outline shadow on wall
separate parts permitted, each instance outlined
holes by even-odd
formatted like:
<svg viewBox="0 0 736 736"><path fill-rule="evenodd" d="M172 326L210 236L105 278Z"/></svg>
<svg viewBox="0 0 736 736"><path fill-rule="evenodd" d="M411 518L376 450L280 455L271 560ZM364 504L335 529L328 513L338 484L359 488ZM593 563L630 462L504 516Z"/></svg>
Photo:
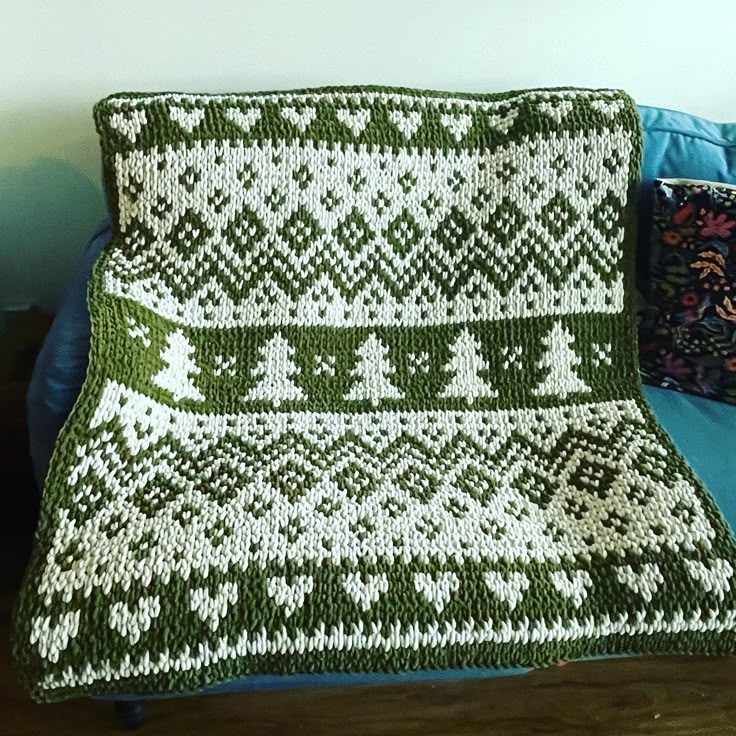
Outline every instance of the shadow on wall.
<svg viewBox="0 0 736 736"><path fill-rule="evenodd" d="M101 188L80 169L67 161L55 158L38 158L27 165L0 168L0 310L15 310L36 307L44 311L54 311L72 277L88 239L104 214L104 201Z"/></svg>

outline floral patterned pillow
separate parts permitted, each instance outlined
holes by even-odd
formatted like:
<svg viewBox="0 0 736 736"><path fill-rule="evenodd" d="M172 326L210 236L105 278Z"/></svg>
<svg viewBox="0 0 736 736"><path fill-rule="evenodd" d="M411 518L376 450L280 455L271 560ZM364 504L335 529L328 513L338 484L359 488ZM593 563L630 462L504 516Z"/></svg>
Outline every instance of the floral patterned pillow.
<svg viewBox="0 0 736 736"><path fill-rule="evenodd" d="M684 180L656 180L654 189L655 197L650 287L640 326L640 358L642 377L645 382L736 404L736 185Z"/></svg>

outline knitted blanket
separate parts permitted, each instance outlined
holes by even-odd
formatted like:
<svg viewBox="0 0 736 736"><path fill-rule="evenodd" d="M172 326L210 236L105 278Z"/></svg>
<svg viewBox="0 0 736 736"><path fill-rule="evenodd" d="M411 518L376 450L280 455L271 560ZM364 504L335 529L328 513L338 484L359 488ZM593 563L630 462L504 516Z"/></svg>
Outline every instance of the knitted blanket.
<svg viewBox="0 0 736 736"><path fill-rule="evenodd" d="M83 390L59 439L48 476L34 555L17 610L16 657L32 696L45 701L83 694L184 692L252 673L394 671L433 668L532 666L590 655L681 652L724 653L736 650L736 545L714 502L654 420L640 393L634 338L632 195L637 187L642 135L633 101L620 91L559 89L480 95L374 88L338 88L248 95L118 95L98 103L95 113L115 227L113 240L95 267L89 293L92 328L91 362Z"/></svg>

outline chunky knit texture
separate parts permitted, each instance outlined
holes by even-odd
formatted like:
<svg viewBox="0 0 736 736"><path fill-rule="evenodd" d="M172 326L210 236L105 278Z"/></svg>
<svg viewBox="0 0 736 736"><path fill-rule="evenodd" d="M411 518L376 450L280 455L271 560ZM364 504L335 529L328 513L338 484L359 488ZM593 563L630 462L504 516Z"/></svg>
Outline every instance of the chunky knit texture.
<svg viewBox="0 0 736 736"><path fill-rule="evenodd" d="M243 95L119 95L97 104L96 115L115 226L113 241L96 266L88 294L94 335L85 387L59 440L48 477L36 547L17 613L16 655L32 695L47 701L80 694L189 691L245 674L523 665L611 653L734 652L736 615L734 540L709 495L657 425L642 399L637 371L632 300L632 194L637 184L641 139L636 107L622 92L561 89L478 96L371 87Z"/></svg>

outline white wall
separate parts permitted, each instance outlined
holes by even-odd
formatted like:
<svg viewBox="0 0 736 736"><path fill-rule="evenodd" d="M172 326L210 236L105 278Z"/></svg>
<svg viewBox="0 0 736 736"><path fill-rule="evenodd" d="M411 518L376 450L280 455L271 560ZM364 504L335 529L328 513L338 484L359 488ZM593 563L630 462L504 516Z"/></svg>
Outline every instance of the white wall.
<svg viewBox="0 0 736 736"><path fill-rule="evenodd" d="M736 119L736 4L731 0L507 0L161 0L0 0L0 307L19 307L33 301L52 307L75 266L85 234L100 212L97 144L90 112L94 100L118 90L234 91L320 85L370 83L480 91L553 85L608 86L626 88L640 103L670 107L721 120Z"/></svg>

